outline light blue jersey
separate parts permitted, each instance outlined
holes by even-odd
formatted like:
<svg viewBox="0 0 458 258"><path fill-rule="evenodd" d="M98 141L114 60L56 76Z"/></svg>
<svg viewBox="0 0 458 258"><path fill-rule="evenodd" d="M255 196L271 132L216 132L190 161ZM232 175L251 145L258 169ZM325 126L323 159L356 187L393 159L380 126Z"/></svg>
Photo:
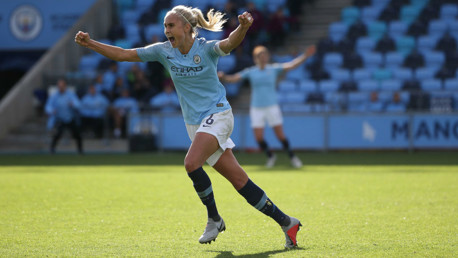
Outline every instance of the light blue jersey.
<svg viewBox="0 0 458 258"><path fill-rule="evenodd" d="M277 80L279 76L284 70L281 64L272 64L270 65L266 65L264 69L261 70L259 67L255 66L245 69L240 72L241 79L248 79L250 83L252 91L251 96L251 107L263 107L270 106L274 105L278 103L276 89Z"/></svg>
<svg viewBox="0 0 458 258"><path fill-rule="evenodd" d="M82 116L86 117L97 118L101 118L105 117L106 112L110 104L106 97L99 93L94 94L96 95L87 94L83 97L81 101L80 112Z"/></svg>
<svg viewBox="0 0 458 258"><path fill-rule="evenodd" d="M231 108L226 98L226 92L224 87L220 82L217 75L217 64L218 58L225 54L214 45L219 41L208 41L202 38L199 38L194 41L193 45L188 54L183 55L177 48L173 48L169 41L161 43L157 43L146 47L137 49L137 53L143 62L152 61L158 61L169 71L176 89L182 110L185 123L195 125L201 123L202 119L209 115L227 110Z"/></svg>
<svg viewBox="0 0 458 258"><path fill-rule="evenodd" d="M80 107L80 102L76 94L70 91L71 90L67 90L62 93L58 91L50 97L47 101L45 108L46 113L50 115L54 119L67 123L74 119Z"/></svg>

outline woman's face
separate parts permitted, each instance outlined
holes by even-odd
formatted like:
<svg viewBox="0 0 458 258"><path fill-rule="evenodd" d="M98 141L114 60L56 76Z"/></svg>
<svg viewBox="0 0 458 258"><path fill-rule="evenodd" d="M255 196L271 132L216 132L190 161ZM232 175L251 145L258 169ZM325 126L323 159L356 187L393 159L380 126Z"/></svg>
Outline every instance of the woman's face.
<svg viewBox="0 0 458 258"><path fill-rule="evenodd" d="M270 56L268 51L266 50L262 50L264 51L261 51L255 55L254 56L254 61L257 65L261 65L262 66L266 65L269 61Z"/></svg>
<svg viewBox="0 0 458 258"><path fill-rule="evenodd" d="M173 49L183 45L185 38L186 33L189 33L190 29L190 25L186 23L186 24L179 18L177 14L171 13L165 17L164 22L164 31L165 35L168 39L172 45Z"/></svg>

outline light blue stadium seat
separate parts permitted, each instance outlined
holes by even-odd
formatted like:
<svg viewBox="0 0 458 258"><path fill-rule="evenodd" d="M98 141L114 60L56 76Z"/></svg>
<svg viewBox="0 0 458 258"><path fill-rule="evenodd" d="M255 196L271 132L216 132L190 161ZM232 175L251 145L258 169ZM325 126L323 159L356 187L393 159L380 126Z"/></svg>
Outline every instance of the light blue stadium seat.
<svg viewBox="0 0 458 258"><path fill-rule="evenodd" d="M341 20L348 25L351 25L358 20L360 16L360 9L354 6L348 6L350 7L345 7L341 12Z"/></svg>
<svg viewBox="0 0 458 258"><path fill-rule="evenodd" d="M191 0L172 0L172 2L171 6L175 6L180 5L190 6L191 4Z"/></svg>
<svg viewBox="0 0 458 258"><path fill-rule="evenodd" d="M323 67L329 71L333 69L341 67L343 63L343 58L342 54L335 52L332 52L325 54L323 58Z"/></svg>
<svg viewBox="0 0 458 258"><path fill-rule="evenodd" d="M338 82L334 80L323 80L318 83L318 87L319 91L324 93L329 92L331 92L338 91L339 87L340 86Z"/></svg>
<svg viewBox="0 0 458 258"><path fill-rule="evenodd" d="M157 19L157 23L162 24L163 24L164 20L164 19L166 15L169 10L165 9L163 9L160 11L159 12Z"/></svg>
<svg viewBox="0 0 458 258"><path fill-rule="evenodd" d="M341 40L346 34L348 30L348 25L342 22L334 22L329 26L328 33L329 37L335 42L337 42Z"/></svg>
<svg viewBox="0 0 458 258"><path fill-rule="evenodd" d="M385 67L386 67L393 70L398 68L402 66L405 58L404 59L404 55L398 52L390 52L385 55Z"/></svg>
<svg viewBox="0 0 458 258"><path fill-rule="evenodd" d="M308 104L283 104L281 107L282 111L286 113L293 112L303 112L308 113L312 112L312 106Z"/></svg>
<svg viewBox="0 0 458 258"><path fill-rule="evenodd" d="M394 113L401 113L406 112L407 109L405 104L403 103L398 104L388 103L385 108L386 113L387 112Z"/></svg>
<svg viewBox="0 0 458 258"><path fill-rule="evenodd" d="M372 6L369 6L362 8L361 15L360 19L366 24L367 24L373 21L377 20L377 18L380 14L383 9L377 6Z"/></svg>
<svg viewBox="0 0 458 258"><path fill-rule="evenodd" d="M97 54L91 54L89 55L85 55L81 57L79 64L79 72L80 72L85 76L91 78L95 78L97 72L97 68L100 61L103 57L101 55Z"/></svg>
<svg viewBox="0 0 458 258"><path fill-rule="evenodd" d="M301 103L305 103L305 96L307 96L303 93L293 92L286 92L284 96L285 97L284 101L286 101L283 103L297 103L297 104Z"/></svg>
<svg viewBox="0 0 458 258"><path fill-rule="evenodd" d="M346 94L339 92L327 92L325 93L324 94L324 99L325 103L329 105L329 107L330 111L334 111L337 112L341 111L346 102Z"/></svg>
<svg viewBox="0 0 458 258"><path fill-rule="evenodd" d="M381 81L380 88L383 91L400 91L402 87L402 84L400 80L394 79L389 79L387 80Z"/></svg>
<svg viewBox="0 0 458 258"><path fill-rule="evenodd" d="M351 74L349 70L345 69L334 69L330 71L330 74L332 79L340 82L347 81L351 79Z"/></svg>
<svg viewBox="0 0 458 258"><path fill-rule="evenodd" d="M225 5L228 1L229 0L210 0L212 7L216 9L217 10L223 10ZM258 3L265 3L265 0L256 0L251 2L255 2L256 6L258 6ZM257 8L261 10L263 9Z"/></svg>
<svg viewBox="0 0 458 258"><path fill-rule="evenodd" d="M372 2L371 6L378 8L381 8L382 10L389 4L391 0L374 0L370 1Z"/></svg>
<svg viewBox="0 0 458 258"><path fill-rule="evenodd" d="M374 80L378 81L382 81L387 80L392 78L392 74L391 70L384 68L379 68L374 70L372 76Z"/></svg>
<svg viewBox="0 0 458 258"><path fill-rule="evenodd" d="M119 39L115 41L114 44L116 46L126 49L132 48L132 47L134 43L129 39Z"/></svg>
<svg viewBox="0 0 458 258"><path fill-rule="evenodd" d="M383 64L383 57L381 53L373 52L368 52L366 53L362 53L361 56L363 60L364 66L367 68L377 68Z"/></svg>
<svg viewBox="0 0 458 258"><path fill-rule="evenodd" d="M208 40L219 40L223 38L224 32L222 31L215 32L206 30L204 29L200 29L198 32L198 37L203 37Z"/></svg>
<svg viewBox="0 0 458 258"><path fill-rule="evenodd" d="M353 80L358 81L364 80L371 79L372 75L371 71L365 68L361 68L354 70L353 75Z"/></svg>
<svg viewBox="0 0 458 258"><path fill-rule="evenodd" d="M275 62L279 63L283 63L288 62L294 59L294 56L290 55L279 55L273 54L272 56L272 60Z"/></svg>
<svg viewBox="0 0 458 258"><path fill-rule="evenodd" d="M452 21L456 19L457 19L458 13L458 3L454 3L456 4L444 4L441 6L440 13L440 18L443 20L448 21Z"/></svg>
<svg viewBox="0 0 458 258"><path fill-rule="evenodd" d="M401 53L406 56L407 55L411 52L414 47L415 49L415 39L412 37L408 36L404 36L399 38L396 40L396 45L397 51Z"/></svg>
<svg viewBox="0 0 458 258"><path fill-rule="evenodd" d="M393 93L393 91L380 91L378 95L379 100L385 103L391 101Z"/></svg>
<svg viewBox="0 0 458 258"><path fill-rule="evenodd" d="M383 91L379 92L379 100L380 100L386 103L391 101L393 97L394 91ZM399 92L400 100L402 103L406 104L408 103L410 99L410 95L409 92L401 91L396 91Z"/></svg>
<svg viewBox="0 0 458 258"><path fill-rule="evenodd" d="M405 22L400 20L398 21L394 21L390 22L388 29L388 32L390 36L394 39L396 39L406 34L406 33L408 29L408 24Z"/></svg>
<svg viewBox="0 0 458 258"><path fill-rule="evenodd" d="M420 8L422 8L431 0L410 0L410 2L412 6L416 6Z"/></svg>
<svg viewBox="0 0 458 258"><path fill-rule="evenodd" d="M411 69L407 68L398 68L392 70L393 74L393 78L396 79L403 81L409 80L413 79L413 72Z"/></svg>
<svg viewBox="0 0 458 258"><path fill-rule="evenodd" d="M456 93L453 93L454 106L454 110L457 111L458 111L458 92L454 92Z"/></svg>
<svg viewBox="0 0 458 258"><path fill-rule="evenodd" d="M153 37L154 36L158 36L156 37L161 38L164 34L164 26L161 24L150 24L152 25L148 25L145 29L145 36L146 40L150 41Z"/></svg>
<svg viewBox="0 0 458 258"><path fill-rule="evenodd" d="M458 19L457 19L453 21L450 21L449 24L449 30L450 32L453 36L458 35ZM455 38L457 38L456 36Z"/></svg>
<svg viewBox="0 0 458 258"><path fill-rule="evenodd" d="M205 0L190 0L190 6L199 8L204 13L208 6L211 5L211 1Z"/></svg>
<svg viewBox="0 0 458 258"><path fill-rule="evenodd" d="M385 22L379 21L375 21L370 23L369 23L367 27L368 32L368 36L372 38L376 41L383 37L383 36L387 31L387 26Z"/></svg>
<svg viewBox="0 0 458 258"><path fill-rule="evenodd" d="M422 53L424 56L425 61L425 65L429 67L434 67L439 69L445 62L445 56L443 52L435 51L426 51Z"/></svg>
<svg viewBox="0 0 458 258"><path fill-rule="evenodd" d="M133 9L135 6L135 0L116 0L117 7L121 12L121 13L125 11Z"/></svg>
<svg viewBox="0 0 458 258"><path fill-rule="evenodd" d="M267 0L267 10L272 13L278 10L278 8L285 6L286 2L286 0ZM199 0L194 0L197 1L201 1Z"/></svg>
<svg viewBox="0 0 458 258"><path fill-rule="evenodd" d="M357 52L360 54L364 53L365 52L372 52L376 45L376 41L373 38L369 37L361 37L357 39L355 47Z"/></svg>
<svg viewBox="0 0 458 258"><path fill-rule="evenodd" d="M310 92L316 92L317 90L317 85L315 81L311 80L302 80L299 82L299 86L298 91L307 93Z"/></svg>
<svg viewBox="0 0 458 258"><path fill-rule="evenodd" d="M359 102L357 103L348 103L347 110L347 112L354 113L359 113L366 112L366 103L364 102Z"/></svg>
<svg viewBox="0 0 458 258"><path fill-rule="evenodd" d="M128 24L124 26L126 27L125 28L126 38L133 42L139 42L140 40L140 34L139 27L135 24Z"/></svg>
<svg viewBox="0 0 458 258"><path fill-rule="evenodd" d="M434 78L435 75L437 71L437 68L431 67L423 67L415 70L415 78L420 81Z"/></svg>
<svg viewBox="0 0 458 258"><path fill-rule="evenodd" d="M126 73L134 64L133 62L118 62L118 74L123 75L127 74Z"/></svg>
<svg viewBox="0 0 458 258"><path fill-rule="evenodd" d="M446 79L444 83L444 90L451 91L458 91L458 78L453 78L455 79Z"/></svg>
<svg viewBox="0 0 458 258"><path fill-rule="evenodd" d="M421 52L434 50L435 47L438 41L438 37L437 36L425 35L424 36L420 36L417 41L417 49Z"/></svg>
<svg viewBox="0 0 458 258"><path fill-rule="evenodd" d="M379 82L371 79L366 79L368 80L363 80L358 82L358 90L362 92L366 92L379 91Z"/></svg>
<svg viewBox="0 0 458 258"><path fill-rule="evenodd" d="M219 59L217 66L217 70L220 71L222 71L226 73L230 72L235 66L236 60L234 55L228 55L220 58Z"/></svg>
<svg viewBox="0 0 458 258"><path fill-rule="evenodd" d="M137 10L141 10L143 11L151 7L155 2L155 0L136 0L136 8Z"/></svg>
<svg viewBox="0 0 458 258"><path fill-rule="evenodd" d="M278 83L278 90L281 92L292 92L296 91L296 83L292 81L288 80L283 80Z"/></svg>
<svg viewBox="0 0 458 258"><path fill-rule="evenodd" d="M139 11L135 10L127 10L122 13L122 23L123 25L132 24L136 24L141 14Z"/></svg>
<svg viewBox="0 0 458 258"><path fill-rule="evenodd" d="M352 92L348 93L348 104L353 104L366 102L369 98L370 94L369 92Z"/></svg>
<svg viewBox="0 0 458 258"><path fill-rule="evenodd" d="M405 6L401 7L400 15L400 19L408 24L410 24L417 19L418 16L421 10L421 7L417 6L407 5L409 6Z"/></svg>
<svg viewBox="0 0 458 258"><path fill-rule="evenodd" d="M420 82L421 89L428 92L437 91L441 90L442 88L442 84L441 80L437 79L428 79Z"/></svg>
<svg viewBox="0 0 458 258"><path fill-rule="evenodd" d="M443 36L443 34L447 31L448 27L447 22L444 20L431 20L428 26L428 32L430 36L433 36L439 38Z"/></svg>
<svg viewBox="0 0 458 258"><path fill-rule="evenodd" d="M299 81L305 78L306 77L306 73L305 64L300 65L300 66L293 70L291 70L286 73L286 79L291 80Z"/></svg>

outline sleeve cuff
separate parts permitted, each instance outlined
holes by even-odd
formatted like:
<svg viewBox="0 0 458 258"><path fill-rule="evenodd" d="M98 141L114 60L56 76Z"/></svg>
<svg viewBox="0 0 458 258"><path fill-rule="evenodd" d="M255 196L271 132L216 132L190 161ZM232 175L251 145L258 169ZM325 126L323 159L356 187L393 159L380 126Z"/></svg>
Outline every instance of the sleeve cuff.
<svg viewBox="0 0 458 258"><path fill-rule="evenodd" d="M220 41L219 41L215 44L214 48L215 52L220 56L225 56L230 55L230 53L226 53L220 49L219 45L220 43Z"/></svg>

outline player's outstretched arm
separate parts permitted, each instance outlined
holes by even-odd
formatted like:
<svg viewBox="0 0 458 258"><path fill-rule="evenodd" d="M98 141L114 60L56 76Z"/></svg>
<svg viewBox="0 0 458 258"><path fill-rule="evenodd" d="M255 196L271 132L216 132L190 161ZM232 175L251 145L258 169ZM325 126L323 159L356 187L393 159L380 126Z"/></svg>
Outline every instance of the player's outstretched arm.
<svg viewBox="0 0 458 258"><path fill-rule="evenodd" d="M291 61L283 64L283 68L285 71L289 71L294 69L296 68L304 62L311 56L315 54L316 50L316 48L313 44L312 46L309 46L304 53Z"/></svg>
<svg viewBox="0 0 458 258"><path fill-rule="evenodd" d="M244 13L238 16L239 23L240 23L238 27L233 31L230 34L226 39L222 40L219 44L220 49L227 54L228 53L229 53L238 46L240 45L240 44L243 40L249 28L252 24L253 23L253 19L250 13L246 12L244 12Z"/></svg>
<svg viewBox="0 0 458 258"><path fill-rule="evenodd" d="M137 51L134 49L124 49L119 47L106 44L96 41L90 38L89 34L81 31L79 31L75 36L75 42L82 46L90 49L101 54L110 59L117 61L121 61L140 62L141 60L137 54Z"/></svg>

